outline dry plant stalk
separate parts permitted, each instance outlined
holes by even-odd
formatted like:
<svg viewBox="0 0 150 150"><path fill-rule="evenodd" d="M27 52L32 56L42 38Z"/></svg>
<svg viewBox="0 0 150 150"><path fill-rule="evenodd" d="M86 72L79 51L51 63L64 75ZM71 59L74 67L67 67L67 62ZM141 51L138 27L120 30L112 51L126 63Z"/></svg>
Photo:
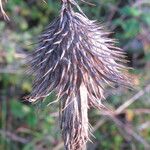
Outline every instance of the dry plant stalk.
<svg viewBox="0 0 150 150"><path fill-rule="evenodd" d="M5 20L9 20L9 18L5 12L3 8L2 0L0 0L0 14L1 12ZM7 2L7 0L3 0L6 2Z"/></svg>
<svg viewBox="0 0 150 150"><path fill-rule="evenodd" d="M57 91L57 100L60 104L60 124L65 147L65 150L81 150L89 139L88 109L91 107L102 109L106 108L104 107L100 100L104 98L103 93L105 84L111 85L115 83L123 85L130 85L126 72L127 68L125 66L125 56L121 49L115 46L115 40L111 39L106 36L110 33L104 31L104 28L95 21L89 20L74 0L62 0L62 7L60 16L53 21L45 30L39 38L37 49L33 52L30 64L32 72L35 76L35 79L33 85L33 90L29 98L30 101L34 102L47 96L53 91ZM78 7L78 12L74 11L72 6Z"/></svg>

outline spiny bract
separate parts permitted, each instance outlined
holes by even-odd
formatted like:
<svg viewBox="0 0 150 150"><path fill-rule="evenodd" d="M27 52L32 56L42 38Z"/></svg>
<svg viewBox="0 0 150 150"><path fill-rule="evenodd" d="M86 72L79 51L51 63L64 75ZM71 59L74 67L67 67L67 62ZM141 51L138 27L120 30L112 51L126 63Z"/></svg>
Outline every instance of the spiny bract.
<svg viewBox="0 0 150 150"><path fill-rule="evenodd" d="M57 91L57 96L60 101L60 108L61 128L66 150L74 150L81 149L89 139L89 135L88 130L89 130L88 117L87 113L89 107L95 107L100 109L103 105L101 103L101 99L104 98L103 93L105 83L110 84L114 83L126 85L129 84L128 79L123 70L127 70L123 65L125 61L124 57L124 52L122 52L120 48L114 46L115 41L106 37L109 33L104 31L103 27L99 25L96 21L92 21L87 18L83 13L74 0L70 0L62 3L62 8L60 16L56 19L55 19L53 23L48 26L39 39L39 44L37 48L32 55L32 60L30 64L32 70L35 75L33 90L29 98L30 101L35 101L39 99L43 98L47 96L53 91ZM74 12L71 5L76 5L80 12Z"/></svg>

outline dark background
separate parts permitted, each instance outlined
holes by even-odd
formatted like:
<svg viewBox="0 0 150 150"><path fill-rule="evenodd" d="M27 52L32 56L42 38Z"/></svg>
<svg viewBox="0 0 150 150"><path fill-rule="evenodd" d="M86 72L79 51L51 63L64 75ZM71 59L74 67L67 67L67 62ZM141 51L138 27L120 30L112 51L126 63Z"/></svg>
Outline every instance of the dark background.
<svg viewBox="0 0 150 150"><path fill-rule="evenodd" d="M46 0L47 4L40 0L8 0L8 1L4 8L10 19L9 22L3 20L2 14L0 14L0 150L59 150L63 149L63 145L59 128L58 115L58 103L47 107L47 104L55 99L55 94L50 95L44 102L39 102L33 105L23 99L23 97L28 95L32 89L32 77L28 75L26 71L25 58L35 47L36 38L49 23L59 14L60 8L60 0ZM105 93L106 99L104 103L114 110L125 103L127 106L115 116L123 125L118 125L117 121L107 118L105 115L94 109L90 110L89 113L90 122L93 127L93 133L96 138L92 138L93 144L88 144L89 150L141 150L148 149L148 142L150 142L150 0L88 0L96 5L94 6L89 5L80 1L79 4L87 16L91 19L96 19L106 26L106 28L114 32L111 36L118 40L118 46L126 50L129 61L128 66L135 68L130 71L134 78L135 90L129 90L122 87L108 88Z"/></svg>

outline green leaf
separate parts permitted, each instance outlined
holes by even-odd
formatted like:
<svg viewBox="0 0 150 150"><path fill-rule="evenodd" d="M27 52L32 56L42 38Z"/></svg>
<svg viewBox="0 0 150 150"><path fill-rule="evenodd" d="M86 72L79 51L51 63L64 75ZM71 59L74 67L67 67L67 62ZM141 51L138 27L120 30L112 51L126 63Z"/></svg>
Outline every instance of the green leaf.
<svg viewBox="0 0 150 150"><path fill-rule="evenodd" d="M118 18L120 19L116 19L113 21L113 25L118 26L119 25L123 26L123 22L124 23L122 19Z"/></svg>
<svg viewBox="0 0 150 150"><path fill-rule="evenodd" d="M132 16L137 17L141 15L141 11L138 9L134 7L126 6L124 7L120 10L121 14L128 16Z"/></svg>
<svg viewBox="0 0 150 150"><path fill-rule="evenodd" d="M5 22L0 22L0 31L2 32L4 30L5 26Z"/></svg>
<svg viewBox="0 0 150 150"><path fill-rule="evenodd" d="M49 115L49 117L48 115L45 119L49 124L53 124L54 122L54 118Z"/></svg>
<svg viewBox="0 0 150 150"><path fill-rule="evenodd" d="M150 52L146 54L144 58L145 62L150 61Z"/></svg>
<svg viewBox="0 0 150 150"><path fill-rule="evenodd" d="M146 24L150 26L150 14L143 14L141 18Z"/></svg>
<svg viewBox="0 0 150 150"><path fill-rule="evenodd" d="M35 127L38 121L38 120L35 114L32 112L33 113L28 114L26 118L26 123L31 127Z"/></svg>
<svg viewBox="0 0 150 150"><path fill-rule="evenodd" d="M24 148L22 149L25 150L35 150L34 145L34 143L30 142L32 143L25 144Z"/></svg>
<svg viewBox="0 0 150 150"><path fill-rule="evenodd" d="M122 27L123 27L125 33L124 37L125 35L125 38L132 38L136 36L138 34L140 30L140 22L139 24L138 20L134 19L129 19L125 21Z"/></svg>
<svg viewBox="0 0 150 150"><path fill-rule="evenodd" d="M14 53L15 52L11 51L7 53L6 58L6 59L8 63L12 63L14 60Z"/></svg>
<svg viewBox="0 0 150 150"><path fill-rule="evenodd" d="M22 85L22 90L28 92L30 92L32 89L31 83L27 82L23 82Z"/></svg>
<svg viewBox="0 0 150 150"><path fill-rule="evenodd" d="M28 114L29 114L31 110L30 107L27 106L15 100L12 100L11 103L11 111L15 117L19 118L23 118Z"/></svg>

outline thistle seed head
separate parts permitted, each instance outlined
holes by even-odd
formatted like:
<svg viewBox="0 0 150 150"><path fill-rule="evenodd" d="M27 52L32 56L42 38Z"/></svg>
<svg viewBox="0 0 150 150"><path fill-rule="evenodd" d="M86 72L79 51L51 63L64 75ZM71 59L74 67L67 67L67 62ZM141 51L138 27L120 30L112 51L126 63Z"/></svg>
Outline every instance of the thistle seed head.
<svg viewBox="0 0 150 150"><path fill-rule="evenodd" d="M67 2L68 6L63 7L60 17L56 19L47 27L43 33L39 38L39 42L38 46L32 55L32 61L30 62L30 66L35 76L33 90L31 94L30 99L34 101L42 97L46 97L48 95L54 90L58 92L61 98L66 92L70 92L68 94L69 97L72 91L73 94L75 90L79 88L82 82L85 84L88 90L88 95L92 98L93 96L99 99L103 97L102 90L103 92L103 84L106 83L108 84L115 83L123 85L128 85L129 83L126 74L123 70L127 70L124 64L126 62L124 52L119 48L114 46L115 41L109 38L107 38L108 32L105 32L101 26L95 21L91 21L86 17L79 13L73 11L69 4Z"/></svg>
<svg viewBox="0 0 150 150"><path fill-rule="evenodd" d="M54 20L45 30L39 38L39 42L38 46L32 55L32 60L30 63L31 68L35 76L32 92L29 99L31 102L47 96L53 91L57 91L57 96L60 101L60 108L61 128L66 150L72 150L81 149L85 144L89 138L88 131L88 118L87 114L89 106L100 108L104 106L101 103L101 99L104 98L103 93L105 83L111 85L114 83L124 85L129 85L130 82L125 72L126 68L124 64L126 62L124 52L119 48L115 46L115 40L111 39L107 37L109 33L104 31L104 28L95 21L92 21L88 19L74 0L63 1L61 13L59 17ZM72 8L74 4L79 10L79 12L75 12Z"/></svg>

